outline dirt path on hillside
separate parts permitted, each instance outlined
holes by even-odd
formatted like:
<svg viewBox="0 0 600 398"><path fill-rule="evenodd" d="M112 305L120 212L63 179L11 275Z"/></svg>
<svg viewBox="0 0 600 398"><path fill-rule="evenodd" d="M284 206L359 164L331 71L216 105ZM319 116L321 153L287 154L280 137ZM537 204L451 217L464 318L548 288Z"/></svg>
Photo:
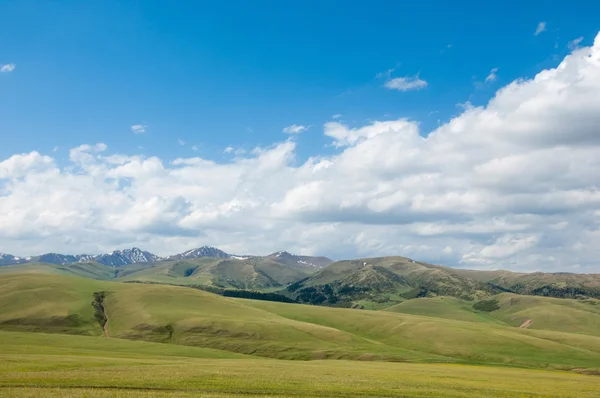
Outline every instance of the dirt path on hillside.
<svg viewBox="0 0 600 398"><path fill-rule="evenodd" d="M110 336L107 328L109 320L109 318L107 314L105 308L104 310L104 314L106 318L106 321L103 327L104 334L106 338L110 338Z"/></svg>
<svg viewBox="0 0 600 398"><path fill-rule="evenodd" d="M530 328L528 327L532 324L532 320L530 319L528 319L522 323L519 327L520 328Z"/></svg>

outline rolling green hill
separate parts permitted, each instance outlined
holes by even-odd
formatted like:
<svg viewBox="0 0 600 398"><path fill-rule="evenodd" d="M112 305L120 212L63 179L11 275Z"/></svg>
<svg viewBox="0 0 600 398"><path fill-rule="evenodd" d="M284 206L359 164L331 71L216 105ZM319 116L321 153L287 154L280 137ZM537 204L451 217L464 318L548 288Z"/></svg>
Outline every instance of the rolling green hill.
<svg viewBox="0 0 600 398"><path fill-rule="evenodd" d="M600 369L600 336L560 332L561 327L555 326L555 330L522 329L505 323L464 321L382 311L357 310L228 298L185 287L108 282L56 275L14 274L0 277L0 329L11 331L36 331L101 336L104 332L94 317L94 309L91 304L95 292L105 292L104 309L108 319L106 329L110 337L213 348L238 353L286 359L361 359L399 361L500 364L527 367Z"/></svg>
<svg viewBox="0 0 600 398"><path fill-rule="evenodd" d="M314 304L325 304L345 306L351 305L372 307L376 305L387 306L409 299L426 296L451 296L469 300L479 299L502 291L483 282L453 274L443 268L401 257L375 258L336 262L305 279L297 282L287 288L288 293L302 302Z"/></svg>
<svg viewBox="0 0 600 398"><path fill-rule="evenodd" d="M5 266L0 267L0 275L4 274L21 273L34 273L47 274L66 275L77 276L100 280L110 280L115 278L119 271L111 267L95 262L83 262L77 263L60 265L45 263L29 263ZM141 266L130 266L130 268L136 269Z"/></svg>
<svg viewBox="0 0 600 398"><path fill-rule="evenodd" d="M500 293L507 292L528 295L583 299L588 298L600 298L600 275L594 274L585 275L560 273L554 274L534 273L530 274L514 273L507 271L481 271L456 269L419 262L403 257L382 257L336 262L310 276L291 285L282 293L287 294L301 302L321 305L340 306L349 306L374 309L387 307L409 300L422 297L447 296L469 301L477 301Z"/></svg>
<svg viewBox="0 0 600 398"><path fill-rule="evenodd" d="M23 273L35 273L78 276L98 280L112 280L133 282L148 282L181 285L201 285L225 288L267 290L277 290L308 275L314 273L317 269L306 267L292 267L279 262L259 257L242 260L205 257L196 259L172 261L164 261L151 264L132 264L115 268L95 262L76 263L63 265L39 263L30 263L0 267L0 274Z"/></svg>
<svg viewBox="0 0 600 398"><path fill-rule="evenodd" d="M516 273L502 270L496 271L485 271L463 270L444 267L440 267L452 274L486 283L518 294L545 296L564 298L592 297L600 298L600 274L547 273L536 272L534 273Z"/></svg>
<svg viewBox="0 0 600 398"><path fill-rule="evenodd" d="M490 312L478 311L473 307L474 303L452 297L442 297L420 298L409 300L385 309L386 311L474 322L493 323L532 329L548 330L592 335L600 337L600 300L591 299L586 301L545 297L518 295L510 293L503 293L487 299L497 301L498 309Z"/></svg>

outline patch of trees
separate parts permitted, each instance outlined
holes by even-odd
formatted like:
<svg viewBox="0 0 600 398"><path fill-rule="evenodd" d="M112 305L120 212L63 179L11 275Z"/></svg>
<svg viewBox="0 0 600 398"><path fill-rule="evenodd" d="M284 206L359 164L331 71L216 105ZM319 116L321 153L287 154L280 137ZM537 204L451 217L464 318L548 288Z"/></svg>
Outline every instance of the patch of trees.
<svg viewBox="0 0 600 398"><path fill-rule="evenodd" d="M485 312L492 312L497 310L500 308L499 303L497 300L493 299L489 300L482 300L474 304L473 307L475 310Z"/></svg>
<svg viewBox="0 0 600 398"><path fill-rule="evenodd" d="M101 291L99 292L94 292L93 295L94 299L91 304L94 309L94 316L97 321L101 327L105 326L107 322L107 318L105 313L105 309L103 304L106 297L106 292Z"/></svg>
<svg viewBox="0 0 600 398"><path fill-rule="evenodd" d="M362 288L351 285L344 285L338 286L330 284L326 284L324 285L312 286L301 289L296 292L296 302L301 303L315 305L319 305L341 307L350 307L352 300L358 296L362 296L369 288Z"/></svg>
<svg viewBox="0 0 600 398"><path fill-rule="evenodd" d="M217 287L205 286L199 285L195 285L191 287L201 290L207 291L211 293L218 294L227 297L241 298L257 300L292 303L295 303L296 301L290 298L280 294L276 293L258 292L258 291L235 289L225 289Z"/></svg>
<svg viewBox="0 0 600 398"><path fill-rule="evenodd" d="M187 277L191 276L195 271L198 267L189 267L191 268L187 268L184 272L184 276Z"/></svg>
<svg viewBox="0 0 600 398"><path fill-rule="evenodd" d="M549 285L545 285L532 290L531 295L546 296L561 298L579 298L583 296L593 297L600 298L600 290L591 288L566 286L562 287L555 286Z"/></svg>
<svg viewBox="0 0 600 398"><path fill-rule="evenodd" d="M306 277L302 279L289 285L286 289L290 292L294 292L298 290L303 287L304 283L311 277Z"/></svg>

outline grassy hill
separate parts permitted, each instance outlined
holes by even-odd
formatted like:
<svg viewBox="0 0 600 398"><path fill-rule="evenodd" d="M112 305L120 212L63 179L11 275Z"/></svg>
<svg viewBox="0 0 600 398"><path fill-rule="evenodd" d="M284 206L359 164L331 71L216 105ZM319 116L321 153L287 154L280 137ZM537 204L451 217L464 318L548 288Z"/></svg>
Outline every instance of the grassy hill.
<svg viewBox="0 0 600 398"><path fill-rule="evenodd" d="M80 263L66 264L62 265L45 263L29 263L4 266L0 267L0 275L4 274L21 273L30 273L51 274L77 276L93 279L104 280L110 280L115 278L119 271L111 267L95 262L84 262ZM130 269L137 269L141 266L130 266Z"/></svg>
<svg viewBox="0 0 600 398"><path fill-rule="evenodd" d="M106 329L111 337L211 348L238 353L285 359L361 359L394 361L496 364L527 367L571 369L575 368L600 369L600 337L589 335L546 330L522 329L505 323L464 321L382 311L356 310L227 298L194 289L174 286L134 284L100 281L55 275L18 274L1 276L0 281L0 330L51 332L101 336L104 332L95 318L91 304L94 292L105 291L104 307L108 320Z"/></svg>
<svg viewBox="0 0 600 398"><path fill-rule="evenodd" d="M218 398L235 396L256 397L405 397L504 397L558 397L589 398L597 396L598 377L563 372L462 365L333 361L287 361L257 358L208 349L95 337L72 336L8 332L0 332L0 395L11 396L77 397L141 396L188 397L197 396Z"/></svg>
<svg viewBox="0 0 600 398"><path fill-rule="evenodd" d="M506 271L484 271L462 270L445 267L441 267L453 274L479 281L519 294L545 296L564 298L591 297L600 298L600 274L547 273L536 272L534 273L517 273Z"/></svg>
<svg viewBox="0 0 600 398"><path fill-rule="evenodd" d="M197 259L159 262L150 264L133 264L115 268L95 262L76 263L63 265L40 263L30 263L0 267L0 274L25 273L34 273L77 276L99 280L110 280L160 283L182 285L201 285L225 288L265 290L277 290L308 275L314 273L317 269L306 267L292 267L279 262L260 257L241 260L203 257Z"/></svg>
<svg viewBox="0 0 600 398"><path fill-rule="evenodd" d="M520 295L509 293L503 293L489 298L497 303L498 309L490 312L478 311L473 307L474 303L452 297L442 297L420 298L409 300L385 309L385 311L475 322L503 324L515 327L525 326L529 329L548 330L592 335L600 337L600 300L592 300L584 301L569 299Z"/></svg>
<svg viewBox="0 0 600 398"><path fill-rule="evenodd" d="M120 281L132 281L164 283L182 285L202 285L226 288L249 289L271 289L284 286L309 275L314 271L308 268L296 268L263 258L251 258L243 260L211 258L205 257L197 259L161 262L138 270L130 271L126 268L116 279Z"/></svg>
<svg viewBox="0 0 600 398"><path fill-rule="evenodd" d="M535 273L529 274L515 273L507 271L481 271L456 269L419 262L403 257L382 257L336 262L308 277L293 284L287 288L285 293L301 302L335 306L349 306L374 309L389 307L407 300L423 297L449 296L463 300L476 301L504 292L508 292L528 295L583 299L588 298L600 298L600 275L590 274L586 275L561 273L553 274Z"/></svg>
<svg viewBox="0 0 600 398"><path fill-rule="evenodd" d="M287 292L300 301L315 304L325 304L346 306L351 305L370 308L378 308L377 304L388 306L413 298L435 295L451 296L470 300L479 299L501 291L483 282L453 274L441 267L415 261L402 257L383 257L336 262L305 279L297 282L288 287Z"/></svg>

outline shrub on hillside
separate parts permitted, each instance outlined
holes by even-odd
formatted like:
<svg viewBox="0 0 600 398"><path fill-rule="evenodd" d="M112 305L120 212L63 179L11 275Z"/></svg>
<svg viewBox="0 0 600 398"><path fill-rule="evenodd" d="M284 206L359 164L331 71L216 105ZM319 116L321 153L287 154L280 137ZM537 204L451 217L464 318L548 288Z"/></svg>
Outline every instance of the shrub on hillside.
<svg viewBox="0 0 600 398"><path fill-rule="evenodd" d="M473 305L473 308L478 311L488 312L492 312L499 309L500 308L499 303L497 300L493 299L489 300L483 300L478 302Z"/></svg>

